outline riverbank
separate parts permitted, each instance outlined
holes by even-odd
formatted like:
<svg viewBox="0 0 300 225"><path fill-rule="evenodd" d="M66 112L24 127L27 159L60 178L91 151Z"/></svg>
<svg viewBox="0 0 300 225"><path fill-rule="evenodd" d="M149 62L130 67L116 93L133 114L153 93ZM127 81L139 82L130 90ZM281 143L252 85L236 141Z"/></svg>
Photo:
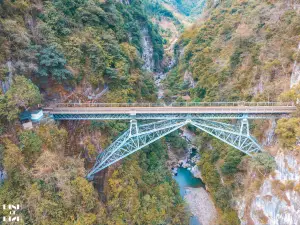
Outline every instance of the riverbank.
<svg viewBox="0 0 300 225"><path fill-rule="evenodd" d="M194 188L188 187L184 189L186 189L186 194L184 198L187 203L190 210L193 215L194 216L198 218L199 222L203 225L211 225L216 224L217 214L217 212L213 202L207 191L203 188L202 187L198 188Z"/></svg>
<svg viewBox="0 0 300 225"><path fill-rule="evenodd" d="M168 153L169 157L168 164L169 170L172 165L171 170L174 176L173 177L179 185L180 191L181 196L185 199L187 206L192 216L190 220L189 225L213 225L217 217L217 212L213 202L209 194L205 189L205 185L201 179L201 172L198 167L197 164L201 156L192 148L187 150L183 156L177 156L172 150L170 146L168 146Z"/></svg>

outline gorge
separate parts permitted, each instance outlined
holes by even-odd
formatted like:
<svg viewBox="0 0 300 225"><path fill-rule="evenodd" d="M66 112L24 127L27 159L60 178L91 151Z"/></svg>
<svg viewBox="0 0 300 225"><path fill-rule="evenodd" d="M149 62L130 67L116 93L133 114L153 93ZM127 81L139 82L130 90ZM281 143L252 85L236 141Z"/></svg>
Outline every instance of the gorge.
<svg viewBox="0 0 300 225"><path fill-rule="evenodd" d="M0 205L20 204L21 210L17 211L23 224L146 225L195 225L218 224L222 225L249 224L291 225L299 224L300 174L299 142L300 124L298 104L300 96L299 76L300 2L296 0L228 0L224 1L212 0L144 0L50 0L44 1L2 0L0 4L0 165L1 172ZM37 112L59 102L70 103L149 103L166 104L185 102L293 102L297 107L296 112L280 119L250 121L250 131L263 147L263 152L251 157L189 125L160 139L98 173L93 182L86 180L86 174L94 163L98 154L102 152L128 127L129 122L122 120L55 121L50 117L35 123L26 112ZM1 210L1 217L9 218L10 210ZM31 122L33 127L27 130L25 125ZM224 124L235 121L223 120Z"/></svg>

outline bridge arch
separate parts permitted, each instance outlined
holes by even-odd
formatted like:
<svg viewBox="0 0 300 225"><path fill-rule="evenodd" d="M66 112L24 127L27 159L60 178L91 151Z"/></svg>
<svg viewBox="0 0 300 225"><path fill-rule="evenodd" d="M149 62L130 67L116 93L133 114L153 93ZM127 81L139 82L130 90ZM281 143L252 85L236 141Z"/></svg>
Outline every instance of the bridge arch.
<svg viewBox="0 0 300 225"><path fill-rule="evenodd" d="M217 121L202 119L177 119L163 120L146 124L138 125L137 120L130 120L130 128L126 131L101 153L97 156L96 161L93 167L89 172L86 179L92 180L95 174L116 162L152 143L170 133L188 124L193 125L203 131L228 144L240 151L241 151L248 155L258 152L262 150L261 146L257 142L254 137L251 136L249 130L249 123L247 118L243 118L238 121L236 125L233 125Z"/></svg>

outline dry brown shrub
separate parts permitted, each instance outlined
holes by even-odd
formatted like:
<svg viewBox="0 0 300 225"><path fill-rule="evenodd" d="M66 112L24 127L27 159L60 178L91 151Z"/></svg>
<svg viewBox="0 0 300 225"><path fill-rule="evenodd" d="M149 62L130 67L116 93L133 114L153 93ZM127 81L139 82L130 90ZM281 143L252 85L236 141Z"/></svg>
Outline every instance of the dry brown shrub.
<svg viewBox="0 0 300 225"><path fill-rule="evenodd" d="M286 190L293 190L295 185L295 182L291 180L290 180L286 182Z"/></svg>
<svg viewBox="0 0 300 225"><path fill-rule="evenodd" d="M300 183L297 183L299 184L295 185L293 190L299 193L300 193Z"/></svg>
<svg viewBox="0 0 300 225"><path fill-rule="evenodd" d="M268 224L268 218L264 213L262 210L258 210L255 212L258 217L261 224Z"/></svg>
<svg viewBox="0 0 300 225"><path fill-rule="evenodd" d="M240 37L248 37L252 35L253 33L253 31L251 27L248 27L250 26L244 23L242 24L241 24L237 27L236 32L236 34Z"/></svg>
<svg viewBox="0 0 300 225"><path fill-rule="evenodd" d="M61 163L61 157L59 157L56 153L48 151L43 151L43 153L41 155L37 160L34 165L31 174L32 172L33 177L46 180L53 176L53 172L59 168Z"/></svg>
<svg viewBox="0 0 300 225"><path fill-rule="evenodd" d="M290 201L288 199L286 195L286 187L281 181L277 180L273 180L271 184L272 188L272 191L276 197L277 196L280 200L286 201L288 205L290 205Z"/></svg>

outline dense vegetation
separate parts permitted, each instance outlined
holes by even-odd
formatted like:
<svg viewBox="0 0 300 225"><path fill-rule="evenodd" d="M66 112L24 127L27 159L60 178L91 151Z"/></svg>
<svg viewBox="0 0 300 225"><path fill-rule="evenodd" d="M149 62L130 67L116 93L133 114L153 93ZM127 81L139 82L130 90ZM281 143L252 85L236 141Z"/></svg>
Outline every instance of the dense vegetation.
<svg viewBox="0 0 300 225"><path fill-rule="evenodd" d="M42 6L38 3L25 3L21 1L3 1L0 8L1 18L1 31L0 49L3 53L0 58L1 70L1 76L2 80L8 70L5 62L12 61L15 73L27 76L44 89L48 88L48 82L63 83L73 90L79 84L85 87L102 87L107 83L112 91L107 97L109 101L135 101L141 99L154 101L155 95L155 90L152 79L141 70L142 63L140 59L141 50L141 27L147 27L153 43L155 66L159 65L163 55L162 39L159 35L157 26L151 23L144 11L144 4L138 0L132 1L130 5L126 5L112 1L105 1L82 0L78 1L46 1Z"/></svg>
<svg viewBox="0 0 300 225"><path fill-rule="evenodd" d="M166 146L161 142L157 142L149 146L142 152L126 159L122 166L114 171L104 189L105 201L100 201L99 197L92 184L85 179L86 172L83 160L75 157L64 156L67 140L67 131L54 125L39 126L35 131L18 131L18 137L19 145L14 144L8 139L4 139L0 147L5 149L3 162L8 178L0 189L0 204L22 204L22 218L25 224L80 224L84 225L101 224L113 225L118 224L186 224L185 205L178 192L178 188L165 166L166 154ZM7 210L0 215L7 215Z"/></svg>
<svg viewBox="0 0 300 225"><path fill-rule="evenodd" d="M212 8L208 16L203 23L197 24L183 34L180 43L181 48L184 48L184 55L180 58L176 73L167 81L167 86L171 94L182 94L186 92L187 88L184 84L183 74L187 71L191 72L192 76L196 82L196 87L188 91L194 101L233 101L242 100L269 101L276 100L279 94L283 91L289 89L289 78L292 71L293 65L296 55L296 49L299 42L300 24L300 17L295 10L283 1L251 1L225 1L220 3L216 8ZM208 1L208 7L212 6L212 1Z"/></svg>
<svg viewBox="0 0 300 225"><path fill-rule="evenodd" d="M224 143L222 143L215 139L211 139L208 135L202 134L199 133L197 138L195 139L194 143L200 150L201 156L200 161L198 164L201 169L202 178L206 185L212 197L219 212L218 224L231 225L240 224L236 211L234 211L233 206L232 195L232 191L236 186L234 181L234 177L240 170L238 167L244 155ZM213 150L207 148L208 142L210 145ZM226 179L226 182L222 181L221 183L221 175L223 180Z"/></svg>
<svg viewBox="0 0 300 225"><path fill-rule="evenodd" d="M187 217L185 217L185 206L182 199L178 194L179 190L166 167L165 163L167 155L166 150L166 144L161 142L156 142L143 150L126 160L122 167L114 171L113 175L109 180L109 187L106 191L106 195L108 199L109 217L112 221L111 224L187 224Z"/></svg>
<svg viewBox="0 0 300 225"><path fill-rule="evenodd" d="M165 2L174 6L176 10L177 10L182 14L191 18L195 17L199 17L199 16L202 12L206 3L206 0L166 0L162 0Z"/></svg>
<svg viewBox="0 0 300 225"><path fill-rule="evenodd" d="M42 98L39 91L38 87L32 83L32 81L27 79L23 76L17 76L15 77L15 81L14 83L10 88L4 95L0 95L0 117L1 119L11 121L17 119L20 112L20 109L26 109L27 107L34 106L40 103L41 103Z"/></svg>
<svg viewBox="0 0 300 225"><path fill-rule="evenodd" d="M0 204L20 204L23 224L105 224L109 225L124 224L186 224L188 219L185 206L177 187L165 165L167 155L165 142L156 142L140 153L128 158L118 169L108 171L108 176L103 177L104 181L94 186L85 179L86 169L93 161L100 149L104 148L121 132L128 127L126 123L105 122L77 123L56 125L52 124L36 126L33 130L22 130L18 118L19 114L26 109L34 109L41 103L46 103L50 100L58 101L71 93L75 93L81 97L75 100L87 100L86 90L98 91L109 85L109 92L100 101L118 102L155 101L156 92L152 75L142 70L142 29L147 28L154 50L153 59L155 63L155 68L159 68L164 53L162 39L157 25L151 22L145 9L148 5L144 1L134 0L128 5L119 1L67 0L35 2L5 0L0 2L0 84L9 83L8 91L0 92L0 138L1 170L3 166L7 176L0 189ZM3 211L1 215L8 215L9 211ZM99 192L99 185L105 191Z"/></svg>

